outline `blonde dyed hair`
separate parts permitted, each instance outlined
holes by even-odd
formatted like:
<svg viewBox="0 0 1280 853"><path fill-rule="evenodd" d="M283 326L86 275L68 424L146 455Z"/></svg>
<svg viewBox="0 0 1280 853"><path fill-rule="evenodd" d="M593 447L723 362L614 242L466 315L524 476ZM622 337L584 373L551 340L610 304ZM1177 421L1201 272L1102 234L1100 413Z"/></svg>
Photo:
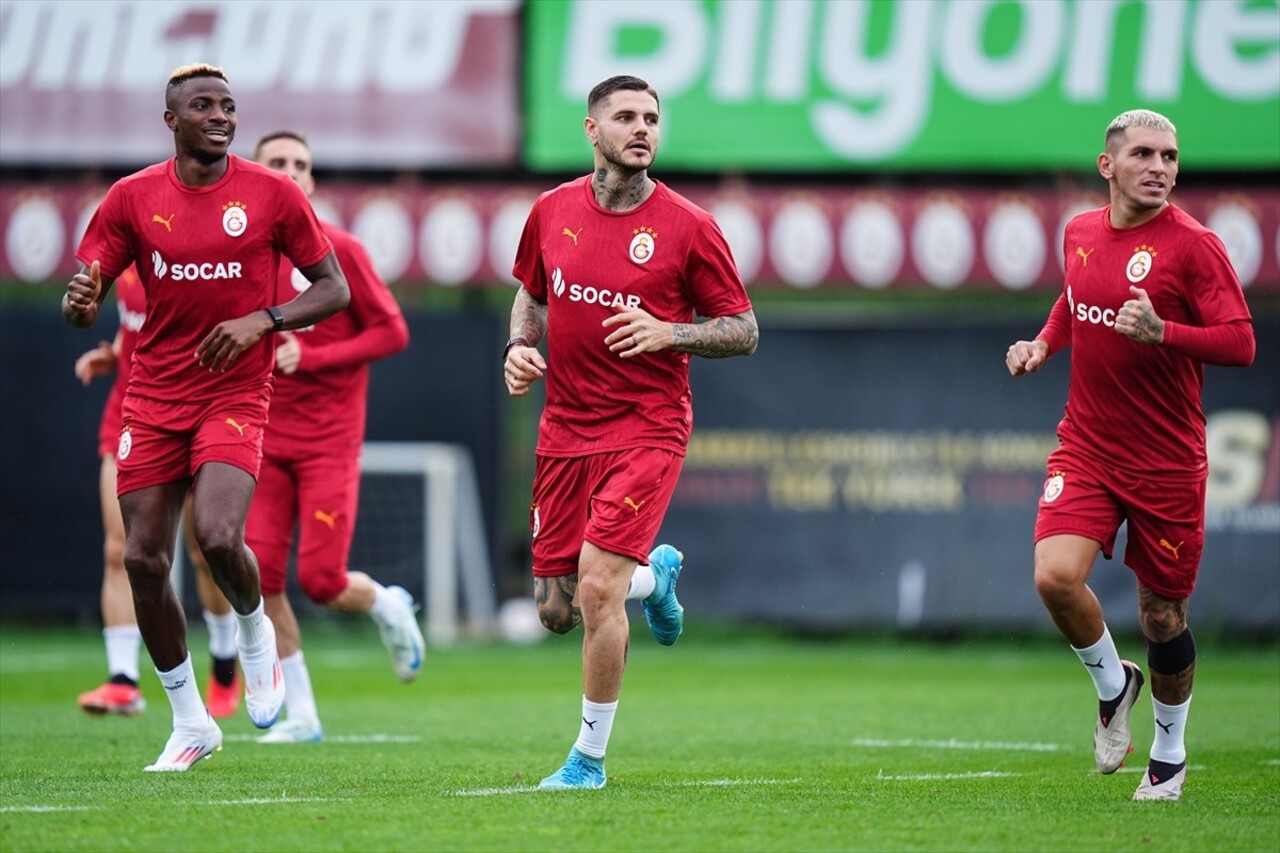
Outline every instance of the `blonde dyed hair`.
<svg viewBox="0 0 1280 853"><path fill-rule="evenodd" d="M1138 109L1123 112L1111 121L1106 130L1105 137L1105 149L1110 152L1118 148L1127 135L1127 130L1132 127L1146 128L1171 133L1176 139L1177 135L1176 128L1172 122L1162 114L1146 109Z"/></svg>
<svg viewBox="0 0 1280 853"><path fill-rule="evenodd" d="M230 84L223 68L204 63L196 63L181 66L175 69L170 75L166 88L166 105L171 106L172 99L180 87L189 80L201 77L212 77L220 79L224 82Z"/></svg>

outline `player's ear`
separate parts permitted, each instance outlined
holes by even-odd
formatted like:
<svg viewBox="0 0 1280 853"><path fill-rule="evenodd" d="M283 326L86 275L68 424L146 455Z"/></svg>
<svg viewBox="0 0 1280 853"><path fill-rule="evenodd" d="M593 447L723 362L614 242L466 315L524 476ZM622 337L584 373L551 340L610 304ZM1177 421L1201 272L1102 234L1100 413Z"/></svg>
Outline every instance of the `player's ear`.
<svg viewBox="0 0 1280 853"><path fill-rule="evenodd" d="M1097 167L1100 174L1104 179L1110 180L1114 174L1113 163L1110 155L1107 151L1098 155L1097 162Z"/></svg>
<svg viewBox="0 0 1280 853"><path fill-rule="evenodd" d="M164 112L163 118L165 123L171 131L176 131L178 120L176 115L172 110L166 109Z"/></svg>
<svg viewBox="0 0 1280 853"><path fill-rule="evenodd" d="M584 130L593 147L598 144L598 127L594 119L589 114L584 120L583 124Z"/></svg>

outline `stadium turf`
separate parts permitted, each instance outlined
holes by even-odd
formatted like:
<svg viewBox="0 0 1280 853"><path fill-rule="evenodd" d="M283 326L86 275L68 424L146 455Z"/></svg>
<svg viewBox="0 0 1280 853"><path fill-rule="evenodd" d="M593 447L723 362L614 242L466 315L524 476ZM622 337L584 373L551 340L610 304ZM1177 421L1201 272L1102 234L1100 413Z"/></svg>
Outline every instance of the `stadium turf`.
<svg viewBox="0 0 1280 853"><path fill-rule="evenodd" d="M978 640L939 644L917 639L810 641L700 630L695 621L676 648L658 648L636 616L630 665L608 759L609 787L595 792L533 792L532 785L559 765L577 733L580 689L577 633L529 648L477 643L429 653L421 678L409 686L397 683L374 631L365 621L304 626L309 662L327 739L323 744L260 746L245 715L224 722L225 748L185 774L143 774L169 734L170 712L154 673L143 676L149 710L137 718L88 718L74 700L103 676L101 635L89 630L0 629L0 851L455 851L477 850L632 851L1009 850L1275 851L1280 848L1280 646L1202 643L1188 736L1190 770L1181 803L1133 803L1153 726L1147 690L1135 711L1135 753L1119 774L1101 778L1092 768L1092 684L1067 649L1045 639ZM205 673L203 632L192 629L197 671ZM1132 641L1121 640L1125 653L1143 659Z"/></svg>

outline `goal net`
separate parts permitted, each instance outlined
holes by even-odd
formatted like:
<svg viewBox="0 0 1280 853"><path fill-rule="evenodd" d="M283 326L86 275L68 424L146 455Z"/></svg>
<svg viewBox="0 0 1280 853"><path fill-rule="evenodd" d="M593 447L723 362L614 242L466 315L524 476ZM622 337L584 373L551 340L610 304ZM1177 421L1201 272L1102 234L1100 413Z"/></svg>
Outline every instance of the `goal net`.
<svg viewBox="0 0 1280 853"><path fill-rule="evenodd" d="M364 572L385 585L401 585L423 604L426 639L433 645L450 645L462 636L488 636L494 631L496 616L495 596L484 522L472 457L465 445L429 442L365 442L361 457L362 475L358 513L348 569ZM300 615L320 612L301 597L296 580L296 555L290 556L288 587L290 597ZM186 566L186 553L179 536L173 580L180 600L184 600L184 583L194 583Z"/></svg>

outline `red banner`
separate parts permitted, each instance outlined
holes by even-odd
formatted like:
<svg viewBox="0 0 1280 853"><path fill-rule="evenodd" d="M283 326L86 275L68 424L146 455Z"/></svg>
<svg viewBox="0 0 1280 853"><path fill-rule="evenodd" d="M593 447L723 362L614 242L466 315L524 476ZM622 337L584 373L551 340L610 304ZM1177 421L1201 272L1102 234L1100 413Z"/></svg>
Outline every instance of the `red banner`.
<svg viewBox="0 0 1280 853"><path fill-rule="evenodd" d="M102 0L52 3L35 0L6 0L0 7L0 163L129 167L159 160L172 153L172 141L162 122L165 84L175 67L202 61L224 68L236 99L241 152L250 152L255 139L266 133L287 127L313 136L316 159L330 167L429 168L515 164L518 156L518 0L454 0L432 3L378 0L314 3L255 0L215 3L192 0Z"/></svg>
<svg viewBox="0 0 1280 853"><path fill-rule="evenodd" d="M744 279L752 286L860 290L1052 291L1061 287L1061 237L1066 221L1075 213L1106 203L1105 192L1050 191L1018 192L965 188L941 192L911 189L870 191L734 184L672 186L715 214L730 243ZM313 200L321 217L346 227L362 239L388 282L446 286L514 284L509 271L519 235L532 202L547 185L452 184L440 185L323 184ZM39 282L67 277L77 268L71 256L105 186L57 187L0 183L1 279ZM1221 236L1247 292L1280 293L1280 196L1271 189L1246 192L1178 189L1174 201Z"/></svg>

